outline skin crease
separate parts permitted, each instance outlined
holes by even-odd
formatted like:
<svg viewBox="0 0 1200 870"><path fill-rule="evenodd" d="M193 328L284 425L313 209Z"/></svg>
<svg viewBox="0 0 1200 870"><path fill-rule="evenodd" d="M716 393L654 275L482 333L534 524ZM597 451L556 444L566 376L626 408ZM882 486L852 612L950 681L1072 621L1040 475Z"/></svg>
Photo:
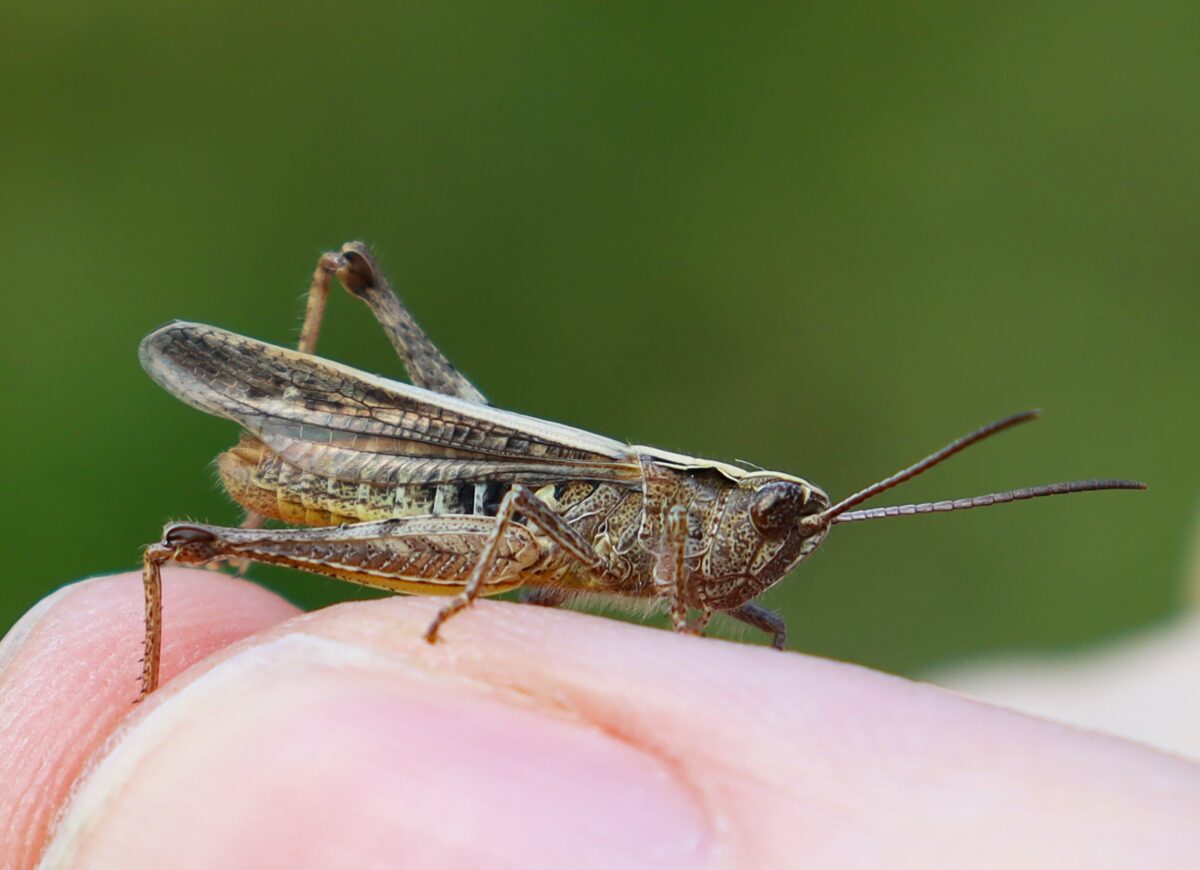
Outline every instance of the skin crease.
<svg viewBox="0 0 1200 870"><path fill-rule="evenodd" d="M307 615L251 583L207 571L165 571L164 686L135 707L141 637L141 584L135 573L94 579L58 591L13 628L0 651L0 866L145 867L499 866L653 867L1186 867L1200 850L1200 766L1135 744L1016 714L928 686L841 663L735 643L689 637L566 611L486 601L450 621L436 647L420 639L438 601L403 597L341 605Z"/></svg>

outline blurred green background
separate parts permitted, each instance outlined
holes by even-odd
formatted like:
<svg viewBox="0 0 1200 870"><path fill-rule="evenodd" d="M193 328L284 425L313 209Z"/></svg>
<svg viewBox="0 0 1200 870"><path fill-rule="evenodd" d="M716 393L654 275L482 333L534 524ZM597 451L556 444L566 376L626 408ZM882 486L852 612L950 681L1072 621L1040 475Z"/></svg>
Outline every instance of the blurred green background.
<svg viewBox="0 0 1200 870"><path fill-rule="evenodd" d="M968 453L877 503L949 497L1082 476L1130 476L1150 481L1150 492L1083 495L981 512L842 528L766 600L789 619L792 647L902 672L991 650L1067 648L1136 629L1177 609L1196 515L1200 145L1197 3L854 4L414 3L166 4L69 2L8 8L3 37L0 226L8 275L0 356L7 396L2 456L7 543L0 630L62 582L131 567L168 518L238 522L208 463L237 433L169 398L140 371L134 351L141 336L172 317L209 322L284 344L295 341L307 279L320 251L359 236L374 243L403 298L450 357L496 404L644 444L799 473L839 497L995 417L1038 405L1047 418ZM402 371L366 310L342 294L333 299L321 352L372 371ZM351 586L282 571L251 572L306 607L367 594Z"/></svg>

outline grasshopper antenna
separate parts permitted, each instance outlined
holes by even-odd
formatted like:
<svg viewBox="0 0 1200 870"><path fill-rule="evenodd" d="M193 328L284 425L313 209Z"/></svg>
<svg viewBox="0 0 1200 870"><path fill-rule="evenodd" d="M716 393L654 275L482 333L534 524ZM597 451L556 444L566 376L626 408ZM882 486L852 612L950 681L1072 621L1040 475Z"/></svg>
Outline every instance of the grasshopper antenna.
<svg viewBox="0 0 1200 870"><path fill-rule="evenodd" d="M912 465L849 496L812 518L813 525L844 523L889 517L963 510L1047 496L1090 491L1120 489L1146 490L1145 483L1125 480L1087 480L1056 483L958 499L851 511L853 507L926 471L973 444L1014 426L1038 418L1040 410L1031 410L995 421L952 442L940 450Z"/></svg>

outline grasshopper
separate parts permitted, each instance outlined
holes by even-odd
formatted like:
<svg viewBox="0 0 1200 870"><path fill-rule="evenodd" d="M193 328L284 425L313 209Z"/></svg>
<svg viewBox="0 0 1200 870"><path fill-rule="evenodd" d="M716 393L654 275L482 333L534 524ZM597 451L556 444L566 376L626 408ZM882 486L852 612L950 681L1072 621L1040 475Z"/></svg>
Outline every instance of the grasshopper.
<svg viewBox="0 0 1200 870"><path fill-rule="evenodd" d="M1036 417L1036 410L1010 416L972 432L916 463L835 503L822 489L801 478L627 444L568 426L494 408L430 341L398 299L366 246L354 241L318 259L297 351L275 346L211 326L176 321L146 336L138 351L143 367L163 388L199 410L236 421L244 430L239 443L217 459L223 486L249 512L242 528L172 522L144 552L145 636L141 697L157 687L161 644L161 566L168 561L194 565L226 561L275 563L387 590L452 596L429 625L424 638L434 643L444 622L478 597L525 587L534 603L557 605L584 593L665 604L674 630L699 634L718 611L772 635L774 648L786 647L785 621L753 600L818 548L834 524L905 515L961 510L1051 495L1105 489L1144 489L1144 483L1120 480L1073 481L947 501L858 510L850 509L995 433ZM313 355L333 279L368 305L408 370L411 385L368 374ZM265 517L308 528L261 528Z"/></svg>

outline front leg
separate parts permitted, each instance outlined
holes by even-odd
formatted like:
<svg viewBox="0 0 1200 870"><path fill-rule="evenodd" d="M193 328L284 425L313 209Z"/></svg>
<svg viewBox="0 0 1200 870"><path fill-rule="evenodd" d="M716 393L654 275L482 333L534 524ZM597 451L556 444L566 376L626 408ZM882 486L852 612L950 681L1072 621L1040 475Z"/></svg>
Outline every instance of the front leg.
<svg viewBox="0 0 1200 870"><path fill-rule="evenodd" d="M687 509L681 505L673 505L668 512L665 527L665 546L656 561L654 583L669 602L669 613L673 631L681 633L701 635L711 618L711 611L705 609L693 620L688 619L686 548L688 534Z"/></svg>
<svg viewBox="0 0 1200 870"><path fill-rule="evenodd" d="M655 564L655 584L666 596L669 603L669 614L673 630L677 632L685 631L687 624L687 606L685 596L686 570L687 512L682 505L674 505L668 511L665 526L665 545Z"/></svg>

